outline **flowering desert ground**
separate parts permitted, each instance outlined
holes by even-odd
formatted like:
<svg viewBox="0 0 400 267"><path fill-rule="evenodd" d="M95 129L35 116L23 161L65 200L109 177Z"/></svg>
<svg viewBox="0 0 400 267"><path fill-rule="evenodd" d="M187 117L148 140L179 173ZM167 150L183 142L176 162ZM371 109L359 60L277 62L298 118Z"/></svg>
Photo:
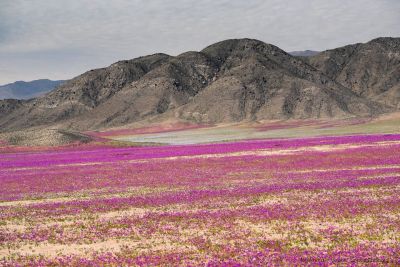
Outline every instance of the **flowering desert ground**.
<svg viewBox="0 0 400 267"><path fill-rule="evenodd" d="M291 1L269 0L178 0L172 1L44 0L38 1L0 0L0 267L111 266L253 267L264 266L400 266L400 0L385 1L303 0Z"/></svg>
<svg viewBox="0 0 400 267"><path fill-rule="evenodd" d="M32 147L10 145L3 141L0 151L0 266L267 266L328 266L335 265L368 266L400 266L400 115L391 115L376 120L306 121L271 122L247 125L197 126L176 124L135 129L116 129L103 132L85 132L92 139L89 143L47 147Z"/></svg>

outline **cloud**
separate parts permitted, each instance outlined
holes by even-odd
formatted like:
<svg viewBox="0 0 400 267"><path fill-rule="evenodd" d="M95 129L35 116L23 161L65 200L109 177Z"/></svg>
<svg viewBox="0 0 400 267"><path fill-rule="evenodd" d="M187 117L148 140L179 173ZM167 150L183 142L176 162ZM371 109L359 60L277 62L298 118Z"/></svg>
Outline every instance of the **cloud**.
<svg viewBox="0 0 400 267"><path fill-rule="evenodd" d="M321 50L351 43L364 42L379 36L400 36L400 1L394 0L333 0L329 1L319 0L252 0L248 1L236 0L113 0L0 0L0 58L7 60L0 62L0 68L7 67L8 71L0 76L0 83L11 81L17 77L21 79L48 77L58 79L69 78L91 68L107 65L121 59L130 58L158 52L162 52L175 55L188 50L199 50L210 44L224 39L245 37L256 38L276 45L288 51L293 50L312 49ZM29 70L27 63L36 69Z"/></svg>

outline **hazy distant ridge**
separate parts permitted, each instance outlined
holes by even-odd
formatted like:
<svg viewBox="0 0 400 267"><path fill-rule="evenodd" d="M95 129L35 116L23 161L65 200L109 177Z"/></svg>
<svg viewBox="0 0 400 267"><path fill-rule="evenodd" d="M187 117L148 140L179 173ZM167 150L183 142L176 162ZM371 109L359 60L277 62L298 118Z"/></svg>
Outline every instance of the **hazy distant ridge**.
<svg viewBox="0 0 400 267"><path fill-rule="evenodd" d="M317 54L321 52L317 51L309 50L305 50L303 51L293 51L288 53L292 55L292 56L296 56L307 57L318 55Z"/></svg>
<svg viewBox="0 0 400 267"><path fill-rule="evenodd" d="M0 86L0 99L28 99L40 96L52 90L56 87L64 82L63 80L54 81L46 79L38 79L40 80L29 81L31 82L20 81Z"/></svg>

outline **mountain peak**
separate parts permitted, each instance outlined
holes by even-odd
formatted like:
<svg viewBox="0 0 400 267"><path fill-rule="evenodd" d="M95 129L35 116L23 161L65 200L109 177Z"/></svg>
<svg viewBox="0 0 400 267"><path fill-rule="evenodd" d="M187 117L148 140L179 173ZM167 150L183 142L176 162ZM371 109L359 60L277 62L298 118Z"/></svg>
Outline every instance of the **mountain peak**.
<svg viewBox="0 0 400 267"><path fill-rule="evenodd" d="M396 42L400 42L400 37L380 37L373 39L367 43L385 43Z"/></svg>
<svg viewBox="0 0 400 267"><path fill-rule="evenodd" d="M198 52L191 51L175 56L158 54L117 62L108 67L84 73L63 84L53 91L40 98L20 103L7 102L4 106L7 111L0 116L0 128L6 130L22 129L33 126L49 127L55 124L80 130L105 128L143 121L181 120L199 123L221 123L275 119L297 119L366 116L373 116L396 109L400 99L396 94L399 88L398 73L400 69L396 62L395 58L387 65L387 56L396 57L391 48L379 45L379 54L375 49L361 49L361 43L327 51L305 59L300 59L289 54L277 47L254 39L245 38L227 40L213 44ZM369 75L366 82L365 73Z"/></svg>
<svg viewBox="0 0 400 267"><path fill-rule="evenodd" d="M386 37L382 37L374 39L367 43L369 45L373 45L378 44L382 46L386 47L392 50L400 50L400 38Z"/></svg>
<svg viewBox="0 0 400 267"><path fill-rule="evenodd" d="M275 46L256 39L244 38L240 38L242 39L230 39L222 41L216 43L206 47L201 52L208 54L212 54L216 51L220 51L222 50L226 52L233 52L235 49L243 51L249 49L253 49L263 47L268 47L277 49L281 50L279 48Z"/></svg>

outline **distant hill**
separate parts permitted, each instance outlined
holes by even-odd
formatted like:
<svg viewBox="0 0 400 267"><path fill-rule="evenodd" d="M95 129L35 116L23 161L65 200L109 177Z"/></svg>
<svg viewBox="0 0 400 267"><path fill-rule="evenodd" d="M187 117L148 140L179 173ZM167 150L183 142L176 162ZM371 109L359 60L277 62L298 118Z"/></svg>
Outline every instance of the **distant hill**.
<svg viewBox="0 0 400 267"><path fill-rule="evenodd" d="M52 90L64 82L63 80L54 81L46 79L39 79L41 80L36 80L28 82L20 81L0 86L0 99L28 99L40 96Z"/></svg>
<svg viewBox="0 0 400 267"><path fill-rule="evenodd" d="M59 126L65 129L83 130L108 128L138 122L178 120L199 123L226 123L248 121L323 118L340 118L374 116L398 110L400 106L400 38L378 38L364 44L356 44L319 53L313 56L303 57L294 56L273 45L250 39L237 39L227 40L211 45L199 52L191 51L175 56L157 54L117 62L107 67L86 72L64 83L42 97L30 100L12 101L0 101L0 131L11 131L34 127L50 127Z"/></svg>
<svg viewBox="0 0 400 267"><path fill-rule="evenodd" d="M293 56L308 57L316 55L321 52L318 51L306 50L302 51L293 51L288 53L291 54Z"/></svg>

